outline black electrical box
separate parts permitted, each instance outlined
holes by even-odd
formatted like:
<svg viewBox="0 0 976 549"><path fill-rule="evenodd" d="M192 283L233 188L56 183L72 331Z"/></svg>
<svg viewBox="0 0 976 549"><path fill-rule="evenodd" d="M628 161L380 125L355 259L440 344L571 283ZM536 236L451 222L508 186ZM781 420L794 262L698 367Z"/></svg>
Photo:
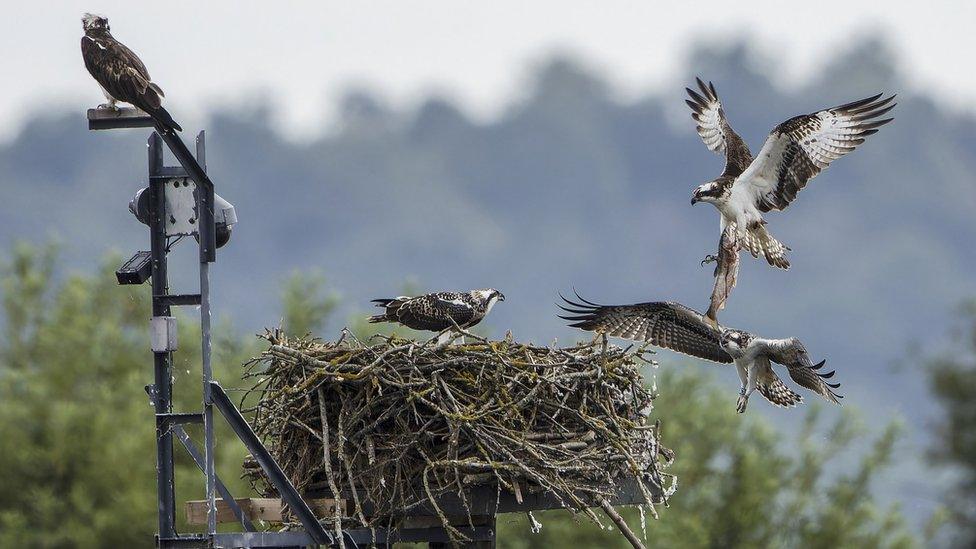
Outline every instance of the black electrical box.
<svg viewBox="0 0 976 549"><path fill-rule="evenodd" d="M138 251L116 271L117 280L120 285L124 285L131 284L138 285L142 284L151 277L152 267L152 257L150 251Z"/></svg>

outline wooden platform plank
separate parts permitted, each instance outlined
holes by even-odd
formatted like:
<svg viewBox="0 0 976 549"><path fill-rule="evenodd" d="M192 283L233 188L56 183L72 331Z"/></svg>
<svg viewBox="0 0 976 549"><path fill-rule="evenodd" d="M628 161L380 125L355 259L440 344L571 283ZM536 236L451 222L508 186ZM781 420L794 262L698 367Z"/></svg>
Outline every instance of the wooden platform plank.
<svg viewBox="0 0 976 549"><path fill-rule="evenodd" d="M282 522L283 506L281 498L238 498L234 499L245 515L253 521L260 520L267 522ZM193 525L207 525L207 500L191 500L185 502L185 508L187 523ZM315 515L320 518L332 517L338 505L335 499L313 499L308 501L310 507ZM229 505L218 497L217 502L217 523L234 523L236 519ZM345 511L345 500L339 500L338 509Z"/></svg>
<svg viewBox="0 0 976 549"><path fill-rule="evenodd" d="M465 515L469 513L476 516L488 516L507 513L517 513L550 509L557 509L563 507L558 499L544 491L531 492L523 487L520 497L503 489L499 495L494 485L474 485L466 488L467 502L462 502L456 492L448 492L440 495L437 499L438 506L448 515ZM644 504L644 498L635 480L625 477L617 480L617 486L607 488L612 490L613 495L607 499L615 506ZM407 517L437 516L437 511L425 501L407 510ZM332 496L331 492L324 486L312 485L305 494L310 498ZM648 482L647 486L655 503L661 503L663 499L663 489ZM373 514L375 507L364 495L360 494L363 511L368 517ZM349 494L341 493L348 498Z"/></svg>

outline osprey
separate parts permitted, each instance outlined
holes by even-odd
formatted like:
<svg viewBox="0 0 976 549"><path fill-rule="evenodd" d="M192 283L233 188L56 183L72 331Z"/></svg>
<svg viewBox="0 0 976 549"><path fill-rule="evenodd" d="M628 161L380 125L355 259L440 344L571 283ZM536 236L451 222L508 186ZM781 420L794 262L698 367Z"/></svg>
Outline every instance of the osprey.
<svg viewBox="0 0 976 549"><path fill-rule="evenodd" d="M81 48L86 68L100 85L109 102L98 107L116 109L116 102L129 103L144 111L165 129L183 130L160 104L164 95L161 88L152 81L145 66L135 53L111 35L107 18L91 14L85 14L82 19L85 34L81 40Z"/></svg>
<svg viewBox="0 0 976 549"><path fill-rule="evenodd" d="M779 339L765 339L743 331L709 324L701 313L675 302L649 302L630 305L604 306L585 300L578 295L579 303L563 298L569 307L558 305L573 316L559 316L573 322L570 326L607 335L646 342L681 353L717 363L734 363L741 381L740 395L737 404L737 411L741 414L745 411L749 396L756 390L774 405L785 407L794 406L802 402L802 396L788 388L772 369L771 361L786 367L790 377L798 384L820 395L828 401L839 404L841 396L832 391L840 385L828 383L834 372L821 373L825 360L814 365L803 345L797 338Z"/></svg>
<svg viewBox="0 0 976 549"><path fill-rule="evenodd" d="M699 77L697 81L700 92L685 88L691 98L685 102L691 107L699 135L708 148L727 157L724 169L719 177L696 188L690 203L705 202L713 204L720 212L722 231L729 223L736 222L739 242L756 257L761 253L770 265L785 269L790 267L784 253L790 250L767 232L762 214L774 210L785 210L809 180L828 167L831 162L849 153L893 118L878 119L895 107L893 95L883 99L881 94L810 114L793 117L773 128L755 159L743 140L730 126L715 88L711 83L706 86Z"/></svg>
<svg viewBox="0 0 976 549"><path fill-rule="evenodd" d="M488 288L463 292L439 292L413 297L402 296L390 299L377 299L371 301L378 307L385 308L385 313L369 317L369 323L394 322L416 330L433 331L438 332L456 327L464 329L477 325L491 310L497 301L505 301L505 296L496 289ZM450 334L446 333L438 338L438 343L444 343L450 338Z"/></svg>

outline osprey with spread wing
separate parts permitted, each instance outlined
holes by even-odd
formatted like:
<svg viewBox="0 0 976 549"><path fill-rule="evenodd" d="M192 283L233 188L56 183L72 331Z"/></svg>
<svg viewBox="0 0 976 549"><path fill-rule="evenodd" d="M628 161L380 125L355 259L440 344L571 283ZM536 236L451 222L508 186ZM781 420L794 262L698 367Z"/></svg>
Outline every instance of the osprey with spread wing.
<svg viewBox="0 0 976 549"><path fill-rule="evenodd" d="M627 305L606 306L587 301L577 294L578 302L563 298L566 304L559 307L569 313L559 317L572 322L570 326L611 336L640 341L713 362L729 364L734 362L741 381L740 395L737 404L737 411L741 413L745 411L749 396L756 390L774 405L786 407L794 406L802 402L802 396L787 387L772 369L772 361L785 366L790 376L797 384L818 394L828 401L839 404L840 396L833 391L840 385L826 382L835 372L821 372L825 361L813 364L803 344L797 338L779 339L765 339L744 331L709 324L701 313L675 302L650 302Z"/></svg>
<svg viewBox="0 0 976 549"><path fill-rule="evenodd" d="M761 253L770 265L785 269L790 267L785 255L789 249L767 232L762 214L774 210L785 210L810 180L837 159L851 152L893 118L879 118L894 108L893 95L882 99L882 94L790 119L776 126L767 138L762 148L754 158L745 142L731 127L714 86L697 79L699 91L685 88L691 98L685 102L691 107L699 135L708 148L727 157L724 169L719 177L696 188L690 203L709 202L720 211L722 231L731 223L736 223L739 244L757 258Z"/></svg>
<svg viewBox="0 0 976 549"><path fill-rule="evenodd" d="M504 301L505 296L496 289L488 288L464 292L439 292L413 297L402 296L395 298L372 300L375 305L385 309L385 313L368 318L370 323L393 322L417 330L438 332L456 327L465 329L479 324L498 301ZM445 342L451 335L446 332L439 342Z"/></svg>

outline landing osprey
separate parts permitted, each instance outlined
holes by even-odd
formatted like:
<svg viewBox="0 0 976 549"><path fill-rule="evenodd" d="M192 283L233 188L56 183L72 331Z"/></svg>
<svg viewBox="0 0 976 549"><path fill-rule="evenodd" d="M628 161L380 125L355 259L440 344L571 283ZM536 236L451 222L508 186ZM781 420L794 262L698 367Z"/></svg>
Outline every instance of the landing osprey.
<svg viewBox="0 0 976 549"><path fill-rule="evenodd" d="M794 382L820 395L828 401L839 404L841 396L832 391L840 386L826 382L835 372L820 373L825 361L813 364L803 344L797 338L779 339L764 339L744 331L710 325L701 313L675 302L651 302L629 305L607 306L592 303L578 296L579 303L563 298L568 306L559 307L573 315L559 317L573 322L570 326L623 338L648 342L654 345L699 358L720 363L734 363L742 383L736 409L740 414L745 411L749 396L756 390L774 405L788 407L801 403L803 397L787 387L771 368L771 361L785 366Z"/></svg>
<svg viewBox="0 0 976 549"><path fill-rule="evenodd" d="M109 102L98 107L116 109L116 102L129 103L144 111L163 127L183 131L161 104L164 94L161 88L153 82L143 62L128 48L111 35L107 18L91 14L85 14L82 19L85 34L81 40L81 48L86 68L100 85Z"/></svg>
<svg viewBox="0 0 976 549"><path fill-rule="evenodd" d="M882 99L882 94L787 120L774 128L755 159L743 140L730 126L714 86L696 79L700 92L686 88L691 99L685 102L691 107L699 135L710 150L725 154L726 162L723 172L717 179L703 184L695 189L691 203L706 202L713 204L720 212L722 230L731 222L736 222L740 244L756 257L761 253L770 265L785 269L790 267L784 253L790 250L767 232L762 214L774 210L786 209L806 183L835 160L849 153L893 118L877 119L894 108L893 96Z"/></svg>
<svg viewBox="0 0 976 549"><path fill-rule="evenodd" d="M391 299L377 299L372 301L376 306L385 308L385 313L368 318L370 323L387 322L394 322L413 329L438 332L456 326L464 329L477 325L491 310L497 301L505 301L505 296L496 289L489 288L462 292L439 292L413 297L402 296ZM438 343L442 343L450 339L450 334L446 333L439 338Z"/></svg>

